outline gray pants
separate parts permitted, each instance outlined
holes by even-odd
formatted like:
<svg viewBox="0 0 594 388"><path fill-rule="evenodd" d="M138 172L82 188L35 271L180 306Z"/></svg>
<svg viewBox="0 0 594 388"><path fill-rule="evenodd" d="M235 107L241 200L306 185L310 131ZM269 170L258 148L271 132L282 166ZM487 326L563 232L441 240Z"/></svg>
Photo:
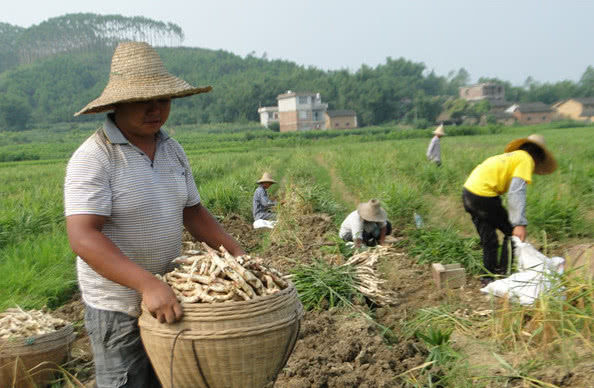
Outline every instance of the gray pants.
<svg viewBox="0 0 594 388"><path fill-rule="evenodd" d="M96 387L101 388L160 388L161 386L149 360L141 340L138 324L138 319L123 313L96 309L85 305L85 324L93 350L96 378Z"/></svg>

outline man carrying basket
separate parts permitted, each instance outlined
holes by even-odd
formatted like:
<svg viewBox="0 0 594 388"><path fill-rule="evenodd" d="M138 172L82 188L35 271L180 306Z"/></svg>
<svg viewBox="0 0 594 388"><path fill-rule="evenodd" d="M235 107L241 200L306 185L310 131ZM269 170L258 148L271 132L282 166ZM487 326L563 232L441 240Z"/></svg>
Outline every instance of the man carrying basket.
<svg viewBox="0 0 594 388"><path fill-rule="evenodd" d="M113 55L109 81L102 94L75 115L108 112L103 126L83 143L72 156L67 167L64 190L64 200L67 230L70 244L77 256L77 272L79 284L85 306L85 324L92 344L96 371L97 387L156 387L160 385L143 347L137 322L141 300L153 316L161 322L173 323L182 317L182 309L170 287L153 275L170 271L170 261L181 254L182 231L184 227L198 240L216 248L222 245L235 256L245 253L238 243L228 234L202 204L187 157L179 143L168 136L162 127L168 118L172 99L208 92L212 87L194 87L167 72L157 52L147 43L127 42L119 44Z"/></svg>

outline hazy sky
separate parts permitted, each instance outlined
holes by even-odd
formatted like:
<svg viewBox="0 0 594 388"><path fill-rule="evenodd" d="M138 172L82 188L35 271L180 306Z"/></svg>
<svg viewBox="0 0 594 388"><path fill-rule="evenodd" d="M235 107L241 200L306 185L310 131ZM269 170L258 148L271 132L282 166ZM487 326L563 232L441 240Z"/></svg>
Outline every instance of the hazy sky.
<svg viewBox="0 0 594 388"><path fill-rule="evenodd" d="M269 59L285 59L304 65L327 69L357 69L363 64L374 66L385 62L386 57L407 59L425 63L426 67L440 75L464 67L471 75L473 81L482 76L497 77L521 86L528 76L543 82L554 82L566 79L578 81L588 65L594 65L594 0L303 0L297 1L275 0L220 0L200 1L164 0L104 0L100 1L72 0L45 1L18 0L3 8L0 21L27 28L50 18L72 13L87 12L128 16L142 16L179 25L185 33L184 46L225 50L243 56L253 51L257 57L266 54Z"/></svg>

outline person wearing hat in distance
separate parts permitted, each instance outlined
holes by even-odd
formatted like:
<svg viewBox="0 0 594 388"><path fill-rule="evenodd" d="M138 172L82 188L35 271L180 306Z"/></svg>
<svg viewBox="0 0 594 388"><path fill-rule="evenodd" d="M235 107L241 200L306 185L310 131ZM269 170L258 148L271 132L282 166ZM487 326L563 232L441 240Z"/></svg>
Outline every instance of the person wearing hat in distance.
<svg viewBox="0 0 594 388"><path fill-rule="evenodd" d="M271 185L277 183L268 172L264 172L261 178L257 182L258 186L254 192L253 201L253 215L254 221L261 220L259 219L270 221L275 220L276 216L272 211L272 209L277 203L268 197L267 190Z"/></svg>
<svg viewBox="0 0 594 388"><path fill-rule="evenodd" d="M531 183L533 173L542 175L549 174L555 171L557 166L556 160L545 145L544 139L541 135L533 134L527 137L514 140L507 144L505 148L505 153L490 157L474 168L464 184L462 197L465 210L469 213L480 237L480 242L483 249L483 263L487 273L481 280L484 286L493 280L492 275L504 275L508 267L508 252L510 248L511 236L517 236L521 241L525 241L527 220L525 215L526 207L526 186ZM503 233L504 239L498 256L499 243L496 232L497 228ZM509 212L502 206L501 195L507 193Z"/></svg>
<svg viewBox="0 0 594 388"><path fill-rule="evenodd" d="M444 129L443 128L443 124L440 124L433 132L434 135L429 144L426 154L427 159L432 162L434 162L437 166L441 166L441 155L440 142L440 138L445 135Z"/></svg>
<svg viewBox="0 0 594 388"><path fill-rule="evenodd" d="M181 254L182 231L184 226L196 239L214 248L223 246L233 255L245 254L244 250L221 226L202 204L187 157L181 146L162 129L169 116L172 99L208 92L212 87L194 87L167 72L157 52L147 43L125 42L118 45L113 55L109 80L102 94L74 115L108 112L103 125L76 150L68 162L64 186L64 201L67 232L71 248L77 255L77 276L85 308L85 324L92 344L97 387L161 387L141 342L137 319L141 312L141 301L152 315L162 323L173 323L182 318L183 311L170 287L155 276L171 270L171 260Z"/></svg>
<svg viewBox="0 0 594 388"><path fill-rule="evenodd" d="M380 201L376 199L372 199L367 202L359 204L356 210L350 213L341 224L339 232L339 236L345 241L350 242L354 242L354 247L359 248L363 244L367 246L383 245L385 240L386 236L390 234L392 229L391 224L387 219L387 213L380 205Z"/></svg>

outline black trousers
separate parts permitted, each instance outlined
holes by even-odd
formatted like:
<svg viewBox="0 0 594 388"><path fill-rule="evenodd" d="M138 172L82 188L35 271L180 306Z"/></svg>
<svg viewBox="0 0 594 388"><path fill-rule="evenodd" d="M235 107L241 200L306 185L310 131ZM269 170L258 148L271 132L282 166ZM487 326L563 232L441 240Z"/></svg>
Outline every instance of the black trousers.
<svg viewBox="0 0 594 388"><path fill-rule="evenodd" d="M476 195L463 188L462 198L465 210L471 215L473 222L480 237L480 241L483 251L483 263L487 271L493 274L506 274L508 266L508 252L512 246L511 236L512 236L513 227L509 221L507 210L502 206L501 197L485 197ZM499 244L496 232L497 228L505 235L501 248L501 254L498 255Z"/></svg>
<svg viewBox="0 0 594 388"><path fill-rule="evenodd" d="M381 228L378 227L373 230L373 232L369 233L364 230L362 234L362 239L364 244L370 247L376 246L378 244L381 233ZM386 236L390 235L392 231L392 226L390 222L386 220Z"/></svg>

